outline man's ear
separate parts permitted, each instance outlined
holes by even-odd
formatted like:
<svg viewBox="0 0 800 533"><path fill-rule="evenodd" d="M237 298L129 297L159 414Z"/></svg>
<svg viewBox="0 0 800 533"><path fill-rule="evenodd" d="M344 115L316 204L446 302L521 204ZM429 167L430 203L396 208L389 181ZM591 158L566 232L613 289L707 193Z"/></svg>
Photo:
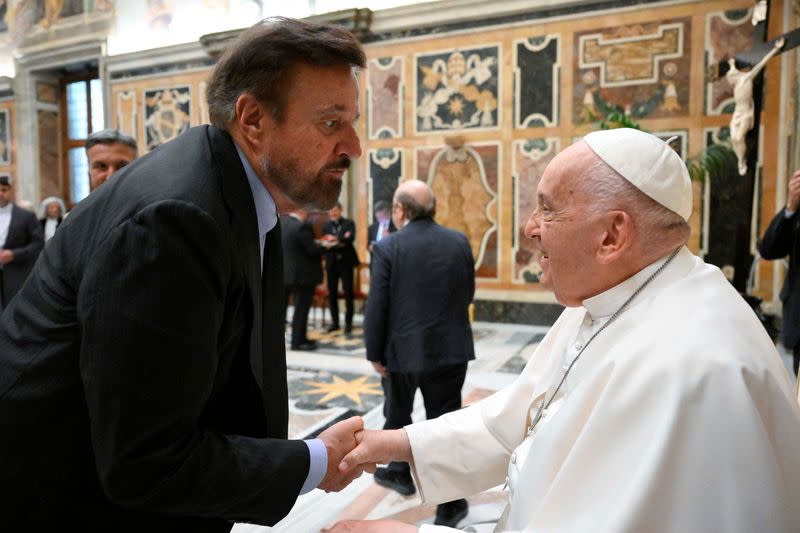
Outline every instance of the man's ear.
<svg viewBox="0 0 800 533"><path fill-rule="evenodd" d="M243 93L238 98L235 105L235 110L236 114L235 118L236 126L246 141L254 148L260 148L263 141L269 137L263 134L266 129L271 127L273 123L271 117L264 107L254 96L248 93Z"/></svg>
<svg viewBox="0 0 800 533"><path fill-rule="evenodd" d="M597 259L600 264L608 264L617 260L630 249L633 241L634 233L633 221L630 215L624 211L610 211L604 218L605 227L597 251Z"/></svg>

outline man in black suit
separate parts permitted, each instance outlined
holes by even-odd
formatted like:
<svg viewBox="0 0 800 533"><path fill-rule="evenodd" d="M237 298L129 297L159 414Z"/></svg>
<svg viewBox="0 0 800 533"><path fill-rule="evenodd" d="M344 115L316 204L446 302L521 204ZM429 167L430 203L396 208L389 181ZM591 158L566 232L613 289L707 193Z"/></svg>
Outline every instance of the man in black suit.
<svg viewBox="0 0 800 533"><path fill-rule="evenodd" d="M391 207L386 201L380 200L375 204L374 215L374 221L368 228L368 249L371 253L374 244L390 234L397 231L391 218Z"/></svg>
<svg viewBox="0 0 800 533"><path fill-rule="evenodd" d="M340 326L339 315L338 292L339 280L341 279L346 308L345 317L345 334L351 334L354 311L354 294L353 290L354 268L358 266L359 260L353 244L355 238L356 230L354 222L342 216L342 206L338 201L329 211L329 219L323 226L323 239L332 244L326 255L326 265L327 283L332 324L328 328L328 332L338 330Z"/></svg>
<svg viewBox="0 0 800 533"><path fill-rule="evenodd" d="M344 420L309 441L287 440L288 406L283 319L284 299L280 229L276 213L302 207L330 208L339 195L344 172L361 150L355 127L358 111L358 89L354 69L365 65L364 51L356 39L340 27L281 18L267 20L244 32L222 55L210 76L207 95L212 125L193 128L129 165L79 204L47 245L26 284L0 318L0 457L8 459L0 470L0 523L4 531L41 531L73 525L83 531L228 532L236 521L272 525L288 513L299 494L312 489L339 490L354 477L338 475L338 462L364 424L359 417Z"/></svg>
<svg viewBox="0 0 800 533"><path fill-rule="evenodd" d="M11 200L11 180L6 174L0 177L0 311L6 308L11 300L20 289L27 278L44 244L42 228L35 214L14 204Z"/></svg>
<svg viewBox="0 0 800 533"><path fill-rule="evenodd" d="M782 259L788 255L788 262L789 266L780 296L783 303L782 340L784 346L788 349L793 351L793 368L796 376L800 365L800 216L797 211L800 207L800 170L796 170L790 180L786 206L776 214L766 231L759 246L759 253L765 259Z"/></svg>
<svg viewBox="0 0 800 533"><path fill-rule="evenodd" d="M291 342L290 346L292 350L311 351L317 348L316 342L307 338L308 315L316 286L323 280L321 261L322 255L325 249L315 241L312 226L307 223L307 211L297 210L287 215L281 216L281 231L284 255L284 280L287 302L291 294L294 301L294 310L292 319Z"/></svg>
<svg viewBox="0 0 800 533"><path fill-rule="evenodd" d="M367 356L383 379L386 402L384 407L385 429L398 429L410 424L415 392L419 387L424 398L427 419L432 419L461 407L461 392L467 369L467 362L475 358L468 309L474 295L474 260L468 240L462 233L440 226L434 221L435 201L432 189L422 181L412 180L402 183L395 192L392 218L399 231L374 245L372 255L372 276L365 317L365 336ZM415 492L408 463L392 462L385 468L377 468L374 480L407 496ZM453 527L467 515L467 501L457 500L438 505L435 524Z"/></svg>

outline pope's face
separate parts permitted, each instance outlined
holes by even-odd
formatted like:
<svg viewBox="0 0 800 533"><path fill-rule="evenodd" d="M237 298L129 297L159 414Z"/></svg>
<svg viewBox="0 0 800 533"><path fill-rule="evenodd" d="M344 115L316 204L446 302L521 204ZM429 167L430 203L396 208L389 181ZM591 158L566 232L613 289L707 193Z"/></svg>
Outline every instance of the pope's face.
<svg viewBox="0 0 800 533"><path fill-rule="evenodd" d="M539 261L542 271L540 282L542 287L553 291L558 301L564 306L579 306L588 295L586 290L595 265L593 243L598 227L595 219L586 215L592 199L578 186L595 157L586 143L577 143L557 155L547 167L537 189L537 206L525 227L525 235L535 241L535 245L541 254Z"/></svg>
<svg viewBox="0 0 800 533"><path fill-rule="evenodd" d="M354 74L350 66L314 67L300 63L294 68L282 121L276 121L269 117L264 139L265 153L261 154L263 170L268 181L272 183L297 207L322 210L331 208L339 197L343 176L351 164L351 160L361 156L361 147L356 128L358 116L358 88Z"/></svg>

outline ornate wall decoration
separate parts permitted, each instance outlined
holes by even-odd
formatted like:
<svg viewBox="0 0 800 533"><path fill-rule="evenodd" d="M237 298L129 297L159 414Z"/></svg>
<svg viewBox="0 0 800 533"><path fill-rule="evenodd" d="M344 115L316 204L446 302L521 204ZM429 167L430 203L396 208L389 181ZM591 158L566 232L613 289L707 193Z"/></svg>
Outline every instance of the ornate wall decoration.
<svg viewBox="0 0 800 533"><path fill-rule="evenodd" d="M144 118L146 151L150 151L157 146L175 138L190 127L191 107L191 89L187 86L171 87L172 88L146 90L144 94Z"/></svg>
<svg viewBox="0 0 800 533"><path fill-rule="evenodd" d="M658 118L688 115L689 87L691 21L688 17L656 23L636 24L575 34L576 57L574 73L575 85L573 101L575 110L574 123L581 124L596 121L611 111L618 111L635 118Z"/></svg>
<svg viewBox="0 0 800 533"><path fill-rule="evenodd" d="M514 128L557 126L559 121L559 108L560 72L561 68L559 48L560 40L556 34L514 41Z"/></svg>
<svg viewBox="0 0 800 533"><path fill-rule="evenodd" d="M500 46L495 45L477 48L448 50L434 53L415 55L415 102L416 132L421 133L465 129L496 129L499 125L500 115L498 106L499 82L498 69Z"/></svg>
<svg viewBox="0 0 800 533"><path fill-rule="evenodd" d="M367 178L369 189L368 221L372 222L373 213L375 204L382 199L391 205L394 193L399 183L403 180L404 172L404 154L402 149L383 148L368 151L369 171Z"/></svg>
<svg viewBox="0 0 800 533"><path fill-rule="evenodd" d="M714 66L727 57L732 57L739 53L751 49L754 29L750 21L752 14L752 9L730 11L709 13L706 17L705 44L706 66ZM715 80L706 81L705 115L716 115L732 113L735 106L731 86L724 76Z"/></svg>
<svg viewBox="0 0 800 533"><path fill-rule="evenodd" d="M39 109L37 113L37 123L39 148L38 154L39 190L41 197L54 196L61 196L63 183L60 161L61 141L61 133L59 113L51 110Z"/></svg>
<svg viewBox="0 0 800 533"><path fill-rule="evenodd" d="M386 138L395 138L403 136L403 95L405 87L404 74L404 58L400 56L370 59L367 71L367 85L368 121L367 130L369 139Z"/></svg>
<svg viewBox="0 0 800 533"><path fill-rule="evenodd" d="M9 111L4 109L0 111L0 165L7 165L11 164L11 134L10 129L11 125Z"/></svg>
<svg viewBox="0 0 800 533"><path fill-rule="evenodd" d="M536 252L532 240L526 238L524 232L527 222L537 205L537 188L545 168L561 149L559 138L546 138L514 141L512 161L513 196L514 200L512 249L513 281L517 283L538 283L541 269L537 261Z"/></svg>
<svg viewBox="0 0 800 533"><path fill-rule="evenodd" d="M431 185L437 199L437 221L442 225L463 232L469 240L476 262L476 278L497 279L499 275L498 236L498 172L501 153L499 143L486 143L459 147L423 148L417 150L417 177Z"/></svg>
<svg viewBox="0 0 800 533"><path fill-rule="evenodd" d="M120 91L116 93L116 126L119 130L132 136L138 139L138 115L135 89L128 91Z"/></svg>

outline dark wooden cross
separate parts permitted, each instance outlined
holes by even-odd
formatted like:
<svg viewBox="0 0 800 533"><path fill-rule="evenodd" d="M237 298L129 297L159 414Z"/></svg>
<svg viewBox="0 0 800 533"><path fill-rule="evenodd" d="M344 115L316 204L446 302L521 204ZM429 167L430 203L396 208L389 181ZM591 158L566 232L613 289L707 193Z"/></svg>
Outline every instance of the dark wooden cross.
<svg viewBox="0 0 800 533"><path fill-rule="evenodd" d="M714 195L723 195L732 202L733 210L715 218L712 205L709 244L709 252L705 259L718 266L734 265L733 285L740 293L745 294L749 274L754 259L750 251L752 213L758 157L758 142L760 127L760 118L763 107L764 78L763 71L753 79L754 126L746 136L747 152L747 172L745 176L739 176L734 167L731 175L722 183L712 184L712 188L718 189L712 193L712 204ZM779 54L800 46L800 28L770 40L766 40L769 15L769 3L767 0L767 16L754 27L753 44L750 50L735 54L736 67L741 70L755 66L774 46L776 41L782 37L785 42ZM724 77L729 69L727 58L723 58L718 65L714 65L717 76ZM719 190L723 186L728 190Z"/></svg>

